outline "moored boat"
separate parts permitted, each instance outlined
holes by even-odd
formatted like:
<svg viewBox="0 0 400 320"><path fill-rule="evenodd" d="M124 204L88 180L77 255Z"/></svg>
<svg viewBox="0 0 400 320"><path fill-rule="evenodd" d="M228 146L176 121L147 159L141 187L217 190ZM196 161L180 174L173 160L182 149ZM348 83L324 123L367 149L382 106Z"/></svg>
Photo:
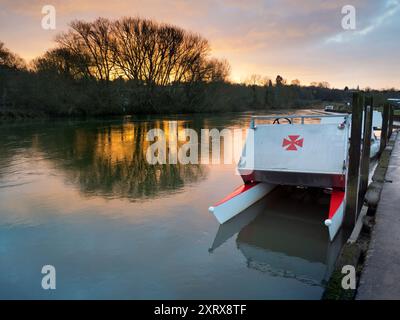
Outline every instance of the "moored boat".
<svg viewBox="0 0 400 320"><path fill-rule="evenodd" d="M322 222L328 227L330 237L332 241L342 225L346 200L346 188L349 142L351 122L351 114L329 114L317 115L293 115L281 117L271 116L256 116L252 117L250 128L237 169L245 183L228 196L209 209L215 216L220 223L224 223L256 202L274 189L278 185L288 185L304 187L314 187L327 189L331 192L330 208ZM371 151L370 156L374 157L379 151L379 140L372 132L371 141ZM374 127L379 126L379 115L374 113Z"/></svg>

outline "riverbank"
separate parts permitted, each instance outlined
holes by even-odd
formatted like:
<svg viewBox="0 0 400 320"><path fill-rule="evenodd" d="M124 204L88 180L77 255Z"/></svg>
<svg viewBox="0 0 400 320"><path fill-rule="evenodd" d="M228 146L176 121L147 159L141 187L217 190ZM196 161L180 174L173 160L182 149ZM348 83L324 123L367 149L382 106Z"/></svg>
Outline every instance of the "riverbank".
<svg viewBox="0 0 400 320"><path fill-rule="evenodd" d="M137 117L140 119L148 117L166 116L171 117L179 117L187 115L194 115L211 116L217 114L225 115L230 114L244 114L242 113L254 114L275 113L292 112L298 110L306 109L315 110L323 110L323 106L327 103L323 102L317 103L313 102L303 108L296 108L292 107L276 109L274 108L250 108L245 111L227 111L214 112L212 113L207 111L201 112L196 112L188 113L190 112L178 113L174 112L168 113L153 113L123 114L125 113L117 114L108 114L92 115L78 114L50 115L43 112L34 112L26 110L0 109L0 121L15 120L39 120L50 119L55 120L59 119L62 120L77 119L81 120L88 119L109 119L125 117Z"/></svg>
<svg viewBox="0 0 400 320"><path fill-rule="evenodd" d="M400 239L395 236L396 232L388 232L384 225L391 224L395 231L400 228L398 219L393 219L393 215L385 213L388 203L397 203L395 199L398 195L398 188L396 192L387 190L396 187L391 181L395 180L388 175L393 175L393 165L400 167L398 152L400 148L400 136L394 131L387 145L381 155L365 197L363 206L359 215L354 229L346 244L344 245L335 265L335 269L326 287L323 297L326 300L382 299L384 299L384 294L366 294L373 292L372 287L376 288L383 285L385 275L396 269L398 274L399 266L391 259L395 253L390 249L394 246L400 249ZM345 275L342 271L344 266L354 266L356 271L356 289L343 289L342 280ZM398 281L393 281L392 272L389 277L396 290L400 289L397 285ZM396 143L397 148L396 153L391 154ZM383 272L377 270L377 262L380 268ZM374 256L371 267L371 255ZM374 265L376 269L370 271Z"/></svg>
<svg viewBox="0 0 400 320"><path fill-rule="evenodd" d="M366 256L364 267L362 271L360 282L356 297L357 300L400 299L400 240L398 233L400 229L399 208L398 206L400 198L400 180L398 179L400 170L400 140L398 136L394 144L389 147L392 151L386 174L383 183L382 194L377 208L375 222L371 236L370 244Z"/></svg>
<svg viewBox="0 0 400 320"><path fill-rule="evenodd" d="M25 111L17 110L12 110L8 109L2 110L0 108L0 121L3 120L14 120L35 119L47 119L48 117L47 115L41 112L37 113L32 111L28 111L24 110Z"/></svg>

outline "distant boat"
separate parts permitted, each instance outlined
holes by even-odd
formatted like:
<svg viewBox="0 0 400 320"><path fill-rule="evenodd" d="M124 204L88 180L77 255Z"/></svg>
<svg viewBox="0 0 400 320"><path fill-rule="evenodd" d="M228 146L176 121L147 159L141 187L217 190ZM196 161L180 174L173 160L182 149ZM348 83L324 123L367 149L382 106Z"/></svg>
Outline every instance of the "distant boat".
<svg viewBox="0 0 400 320"><path fill-rule="evenodd" d="M330 207L323 221L328 228L330 238L332 241L342 225L346 200L346 188L349 142L351 122L351 114L331 114L329 115L293 115L280 117L270 116L256 116L252 118L250 134L248 136L237 168L244 182L238 189L208 209L222 225L229 220L262 198L278 185L288 185L329 189L331 194ZM380 140L372 132L370 157L374 157L379 152ZM374 113L374 127L381 127L381 113ZM256 124L256 120L273 120L272 124ZM306 123L305 119L320 119L319 123ZM299 119L301 122L294 123L294 119ZM286 123L281 124L284 118Z"/></svg>
<svg viewBox="0 0 400 320"><path fill-rule="evenodd" d="M350 103L349 104L348 102L343 105L328 105L324 107L324 111L327 112L344 113L349 113L351 112Z"/></svg>

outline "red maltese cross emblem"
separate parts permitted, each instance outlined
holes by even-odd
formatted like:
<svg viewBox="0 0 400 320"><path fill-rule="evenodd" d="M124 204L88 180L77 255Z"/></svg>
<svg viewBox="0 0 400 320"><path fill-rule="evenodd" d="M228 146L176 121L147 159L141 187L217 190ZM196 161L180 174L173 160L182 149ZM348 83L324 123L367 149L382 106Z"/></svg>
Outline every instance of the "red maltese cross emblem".
<svg viewBox="0 0 400 320"><path fill-rule="evenodd" d="M282 147L283 147L288 151L297 151L298 149L298 147L303 147L303 144L304 140L302 137L301 140L299 135L289 135L288 138L284 138L282 143Z"/></svg>

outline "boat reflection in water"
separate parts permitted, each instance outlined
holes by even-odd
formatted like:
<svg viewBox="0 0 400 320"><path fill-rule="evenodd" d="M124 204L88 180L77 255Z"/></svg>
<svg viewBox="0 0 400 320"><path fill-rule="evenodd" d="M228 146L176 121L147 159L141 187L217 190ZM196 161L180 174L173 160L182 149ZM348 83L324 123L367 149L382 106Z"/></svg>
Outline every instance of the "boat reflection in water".
<svg viewBox="0 0 400 320"><path fill-rule="evenodd" d="M220 226L210 250L212 252L237 233L236 243L238 248L246 259L248 267L270 275L278 277L292 278L309 285L324 286L332 271L336 260L345 238L343 232L338 233L334 241L330 243L328 231L325 226L319 222L329 209L329 195L318 189L303 189L292 187L279 187L269 195L226 223Z"/></svg>

